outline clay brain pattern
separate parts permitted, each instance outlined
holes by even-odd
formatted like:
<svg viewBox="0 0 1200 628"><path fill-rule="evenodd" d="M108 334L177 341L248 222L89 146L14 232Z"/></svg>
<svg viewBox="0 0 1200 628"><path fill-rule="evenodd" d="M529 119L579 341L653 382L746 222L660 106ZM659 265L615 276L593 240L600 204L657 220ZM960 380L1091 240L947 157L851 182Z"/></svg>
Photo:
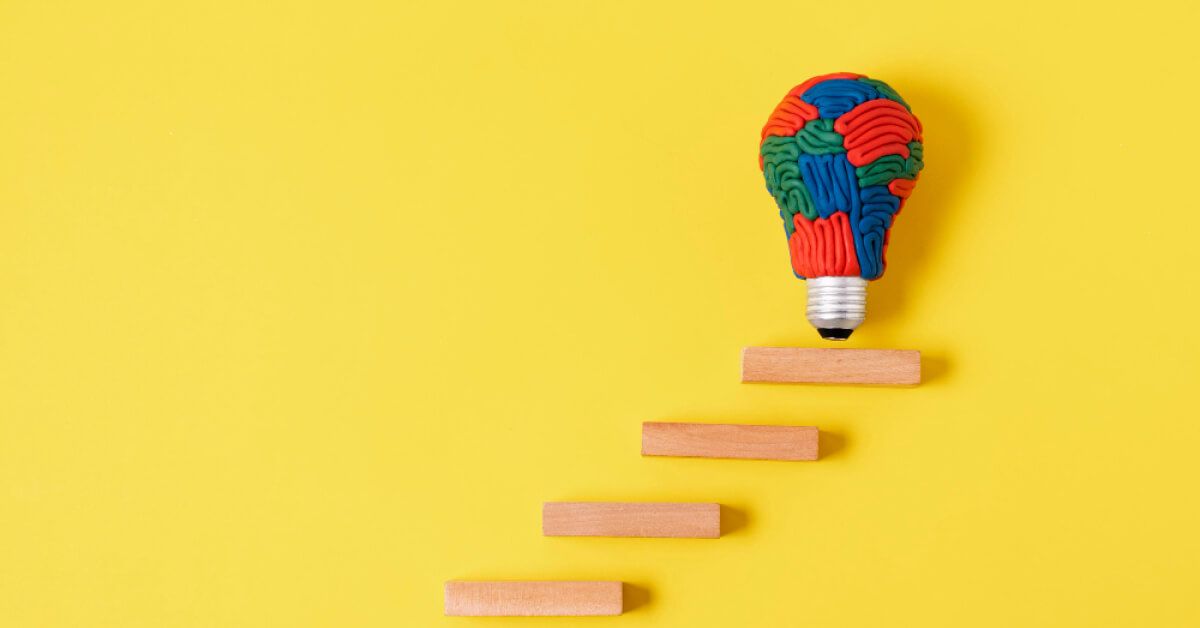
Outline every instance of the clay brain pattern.
<svg viewBox="0 0 1200 628"><path fill-rule="evenodd" d="M837 73L812 78L792 89L776 107L762 130L759 161L768 189L778 205L788 239L793 271L798 277L857 276L870 281L883 275L888 235L895 218L909 196L923 166L922 127L906 103L888 84L855 73Z"/></svg>

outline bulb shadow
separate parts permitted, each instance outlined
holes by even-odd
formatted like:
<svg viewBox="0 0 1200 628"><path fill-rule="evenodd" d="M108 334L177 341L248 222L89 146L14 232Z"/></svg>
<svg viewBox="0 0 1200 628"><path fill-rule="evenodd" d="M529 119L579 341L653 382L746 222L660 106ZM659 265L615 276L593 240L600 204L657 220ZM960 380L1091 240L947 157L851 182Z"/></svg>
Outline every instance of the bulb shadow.
<svg viewBox="0 0 1200 628"><path fill-rule="evenodd" d="M934 83L928 75L917 76L910 73L881 71L878 76L884 77L904 96L921 122L924 130L925 166L914 192L893 225L886 256L888 267L884 275L872 283L868 295L868 324L891 321L902 317L907 299L915 295L916 280L924 270L933 253L943 246L940 239L955 214L962 211L963 183L978 168L979 145L978 126L968 113L975 109L966 97L943 84Z"/></svg>

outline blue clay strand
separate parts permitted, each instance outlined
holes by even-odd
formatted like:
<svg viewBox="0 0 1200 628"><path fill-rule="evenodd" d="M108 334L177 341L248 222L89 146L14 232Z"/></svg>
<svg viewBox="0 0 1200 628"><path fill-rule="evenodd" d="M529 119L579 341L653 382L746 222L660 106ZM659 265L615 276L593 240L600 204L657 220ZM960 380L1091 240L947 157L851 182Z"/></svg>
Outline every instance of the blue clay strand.
<svg viewBox="0 0 1200 628"><path fill-rule="evenodd" d="M860 77L856 80L873 86L880 95L880 96L896 102L900 104L910 111L911 107L896 91L883 81L866 77Z"/></svg>
<svg viewBox="0 0 1200 628"><path fill-rule="evenodd" d="M883 274L883 247L887 233L900 206L900 199L891 193L886 186L873 186L861 189L859 206L851 214L851 225L862 278L870 280L877 278Z"/></svg>
<svg viewBox="0 0 1200 628"><path fill-rule="evenodd" d="M850 213L860 202L856 171L844 153L818 155L804 154L799 155L800 177L805 181L820 218L827 218L839 211Z"/></svg>
<svg viewBox="0 0 1200 628"><path fill-rule="evenodd" d="M816 107L821 118L834 119L848 112L858 105L869 100L881 98L881 94L871 84L853 79L831 79L813 85L800 96L801 100Z"/></svg>

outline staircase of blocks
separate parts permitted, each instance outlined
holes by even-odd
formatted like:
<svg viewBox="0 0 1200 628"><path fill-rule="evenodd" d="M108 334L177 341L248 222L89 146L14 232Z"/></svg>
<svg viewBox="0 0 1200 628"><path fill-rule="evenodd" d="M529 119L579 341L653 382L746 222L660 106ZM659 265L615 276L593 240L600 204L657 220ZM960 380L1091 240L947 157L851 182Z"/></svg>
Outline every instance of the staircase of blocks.
<svg viewBox="0 0 1200 628"><path fill-rule="evenodd" d="M742 383L914 386L921 382L920 352L902 350L777 347L747 347L742 354ZM524 580L480 581L452 580L444 584L444 612L448 616L615 616L626 611L623 581ZM638 502L545 502L542 513L542 536L673 538L719 538L721 534L721 505L716 503ZM642 455L787 461L818 461L820 431L817 427L799 426L663 422L645 422L642 427Z"/></svg>

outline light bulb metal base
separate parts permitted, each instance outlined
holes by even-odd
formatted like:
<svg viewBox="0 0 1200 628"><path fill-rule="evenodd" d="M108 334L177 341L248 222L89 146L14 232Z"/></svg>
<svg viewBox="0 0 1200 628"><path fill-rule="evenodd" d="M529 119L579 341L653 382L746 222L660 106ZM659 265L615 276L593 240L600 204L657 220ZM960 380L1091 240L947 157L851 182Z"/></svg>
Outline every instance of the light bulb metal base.
<svg viewBox="0 0 1200 628"><path fill-rule="evenodd" d="M807 319L819 332L822 337L829 340L845 340L866 318L866 290L868 281L859 277L830 276L807 278Z"/></svg>

